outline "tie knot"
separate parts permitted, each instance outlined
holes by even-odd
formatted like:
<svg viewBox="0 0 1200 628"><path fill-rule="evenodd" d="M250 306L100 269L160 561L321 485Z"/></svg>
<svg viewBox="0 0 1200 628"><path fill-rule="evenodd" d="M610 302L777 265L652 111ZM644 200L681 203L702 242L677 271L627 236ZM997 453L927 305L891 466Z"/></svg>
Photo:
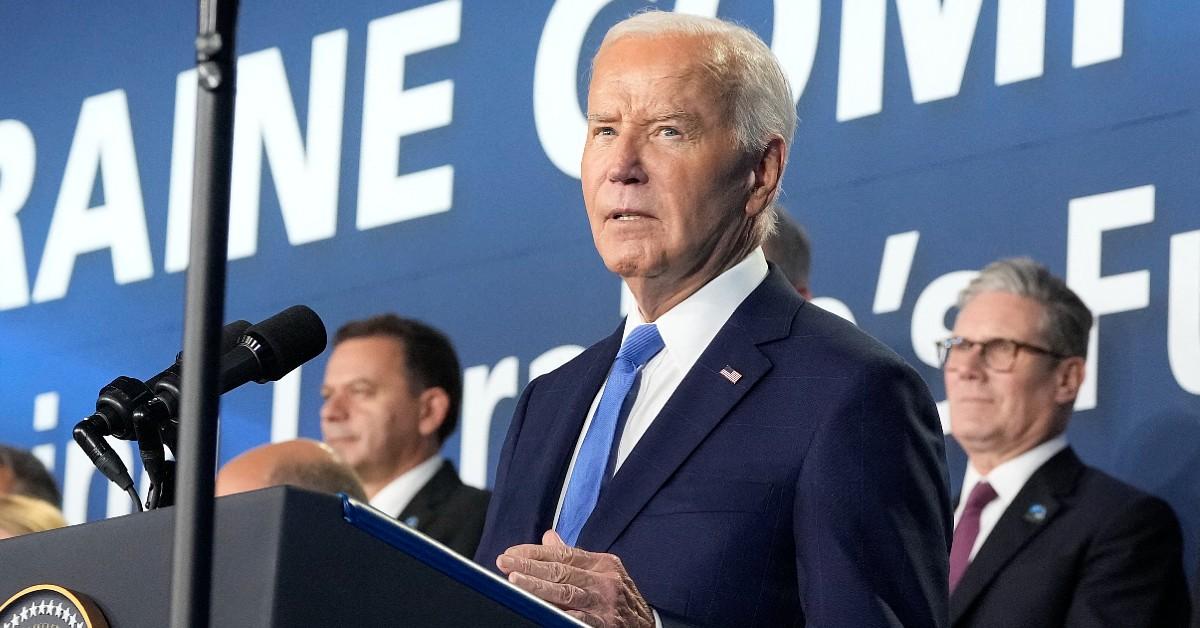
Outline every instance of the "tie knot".
<svg viewBox="0 0 1200 628"><path fill-rule="evenodd" d="M982 510L984 507L998 496L993 487L987 481L979 481L973 488L968 497L966 507L967 509Z"/></svg>
<svg viewBox="0 0 1200 628"><path fill-rule="evenodd" d="M635 368L641 368L663 348L664 344L655 324L644 324L635 328L625 340L617 355L617 359L623 359L633 364Z"/></svg>

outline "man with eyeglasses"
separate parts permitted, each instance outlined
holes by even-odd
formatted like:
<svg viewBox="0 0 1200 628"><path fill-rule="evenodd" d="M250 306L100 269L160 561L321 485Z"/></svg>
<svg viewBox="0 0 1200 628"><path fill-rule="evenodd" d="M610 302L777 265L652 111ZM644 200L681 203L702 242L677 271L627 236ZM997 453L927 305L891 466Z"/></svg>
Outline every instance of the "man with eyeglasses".
<svg viewBox="0 0 1200 628"><path fill-rule="evenodd" d="M1030 259L1006 259L987 266L960 295L954 336L939 343L950 412L951 432L969 456L962 494L954 513L955 526L950 561L950 609L952 626L1092 626L1151 627L1188 626L1189 600L1182 564L1182 542L1179 524L1169 504L1084 464L1067 444L1066 427L1083 378L1092 316L1085 304L1064 282Z"/></svg>

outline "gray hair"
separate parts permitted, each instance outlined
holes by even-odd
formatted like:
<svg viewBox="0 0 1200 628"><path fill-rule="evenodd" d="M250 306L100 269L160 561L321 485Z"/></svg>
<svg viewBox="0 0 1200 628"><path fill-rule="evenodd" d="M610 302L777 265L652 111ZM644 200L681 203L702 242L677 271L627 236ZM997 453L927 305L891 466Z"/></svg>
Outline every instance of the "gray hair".
<svg viewBox="0 0 1200 628"><path fill-rule="evenodd" d="M1002 259L990 264L959 294L958 305L960 310L977 295L990 292L1002 292L1032 299L1042 305L1041 338L1050 350L1068 356L1086 357L1093 316L1084 302L1060 279L1042 265L1027 257Z"/></svg>
<svg viewBox="0 0 1200 628"><path fill-rule="evenodd" d="M797 115L789 83L776 57L757 34L745 27L718 19L679 13L650 10L635 14L610 28L600 45L601 49L620 38L635 36L651 37L665 35L701 37L709 41L709 58L704 64L719 85L726 87L736 141L745 154L761 153L773 138L781 139L790 148L797 124ZM778 212L774 201L779 192L778 187L755 225L754 234L759 245L775 232Z"/></svg>

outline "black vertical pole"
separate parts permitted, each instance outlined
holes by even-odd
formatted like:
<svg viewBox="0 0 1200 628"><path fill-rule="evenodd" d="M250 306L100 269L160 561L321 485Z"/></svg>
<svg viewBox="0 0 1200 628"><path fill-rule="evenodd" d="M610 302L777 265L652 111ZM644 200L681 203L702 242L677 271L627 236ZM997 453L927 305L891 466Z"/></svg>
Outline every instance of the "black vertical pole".
<svg viewBox="0 0 1200 628"><path fill-rule="evenodd" d="M196 40L198 91L196 117L196 143L189 267L187 278L181 390L179 459L171 593L171 627L176 628L204 628L209 626L212 571L213 497L219 391L219 338L224 309L235 87L235 31L239 0L199 0L199 33Z"/></svg>

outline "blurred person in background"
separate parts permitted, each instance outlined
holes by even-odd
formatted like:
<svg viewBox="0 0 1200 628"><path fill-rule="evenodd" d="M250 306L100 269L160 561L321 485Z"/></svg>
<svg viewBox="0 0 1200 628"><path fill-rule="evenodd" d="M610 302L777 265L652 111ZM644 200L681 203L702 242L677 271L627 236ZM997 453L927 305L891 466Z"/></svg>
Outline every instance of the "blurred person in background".
<svg viewBox="0 0 1200 628"><path fill-rule="evenodd" d="M321 393L324 400L321 410L322 438L358 473L371 505L468 557L473 556L482 532L490 493L462 483L452 463L440 454L441 447L457 426L462 393L460 364L450 340L442 332L422 322L388 313L344 324L335 335L333 351L327 363Z"/></svg>
<svg viewBox="0 0 1200 628"><path fill-rule="evenodd" d="M950 564L950 609L952 626L1060 626L1183 627L1189 622L1188 592L1182 564L1182 537L1177 517L1167 503L1083 463L1068 443L1066 430L1085 372L1085 360L1093 318L1085 303L1059 278L1029 258L1000 260L986 267L960 294L953 336L939 343L949 407L951 433L968 455L968 465L956 509Z"/></svg>
<svg viewBox="0 0 1200 628"><path fill-rule="evenodd" d="M16 494L0 495L0 539L6 539L26 534L64 527L66 523L62 514L57 507L42 499Z"/></svg>
<svg viewBox="0 0 1200 628"><path fill-rule="evenodd" d="M0 494L19 494L43 500L56 506L61 506L61 492L53 476L42 462L29 451L0 443Z"/></svg>
<svg viewBox="0 0 1200 628"><path fill-rule="evenodd" d="M811 242L804 228L797 222L781 207L777 207L778 216L775 231L763 242L763 251L767 260L777 266L800 295L806 299L812 300L810 281L811 255Z"/></svg>
<svg viewBox="0 0 1200 628"><path fill-rule="evenodd" d="M256 447L236 457L223 466L216 478L216 495L221 496L281 485L290 485L318 492L333 494L344 493L363 502L367 501L366 494L356 474L331 447L318 441L306 439L297 439Z"/></svg>

